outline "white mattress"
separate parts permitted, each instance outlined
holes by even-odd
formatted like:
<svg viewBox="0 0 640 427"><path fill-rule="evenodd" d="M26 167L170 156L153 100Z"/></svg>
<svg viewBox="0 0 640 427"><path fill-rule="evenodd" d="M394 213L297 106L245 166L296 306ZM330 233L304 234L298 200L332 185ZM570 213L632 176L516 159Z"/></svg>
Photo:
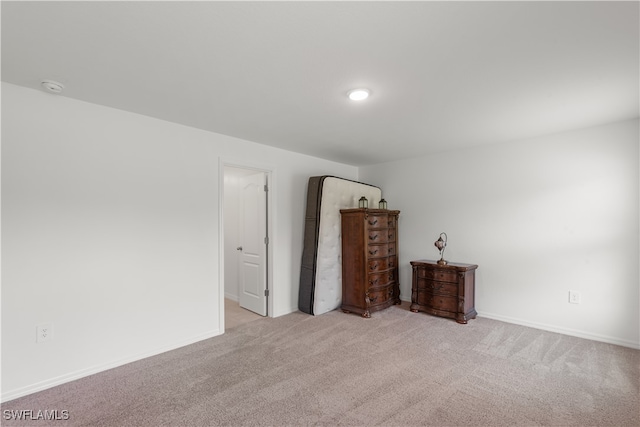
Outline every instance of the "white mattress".
<svg viewBox="0 0 640 427"><path fill-rule="evenodd" d="M340 209L353 208L358 207L358 201L363 196L367 197L370 208L377 208L381 197L381 189L370 185L334 177L326 177L322 186L321 203L319 213L319 226L313 306L313 314L318 315L328 312L340 307L342 299L342 273L341 250L341 220Z"/></svg>

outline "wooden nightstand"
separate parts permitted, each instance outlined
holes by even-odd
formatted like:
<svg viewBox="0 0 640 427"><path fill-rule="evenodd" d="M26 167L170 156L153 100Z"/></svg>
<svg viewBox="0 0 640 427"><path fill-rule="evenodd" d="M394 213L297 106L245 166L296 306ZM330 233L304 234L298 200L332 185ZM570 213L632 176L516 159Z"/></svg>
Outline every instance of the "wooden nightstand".
<svg viewBox="0 0 640 427"><path fill-rule="evenodd" d="M478 265L449 262L445 265L439 265L436 261L426 260L411 261L413 271L412 282L412 303L409 309L413 312L422 311L434 315L451 318L462 324L466 324L468 320L478 316L474 307L475 293L475 271Z"/></svg>

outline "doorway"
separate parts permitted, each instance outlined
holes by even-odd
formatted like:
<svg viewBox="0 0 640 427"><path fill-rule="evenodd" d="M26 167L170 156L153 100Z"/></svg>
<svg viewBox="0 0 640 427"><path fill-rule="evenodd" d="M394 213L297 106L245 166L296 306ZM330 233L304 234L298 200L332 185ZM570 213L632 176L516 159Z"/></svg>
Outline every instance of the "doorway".
<svg viewBox="0 0 640 427"><path fill-rule="evenodd" d="M229 327L270 314L270 281L271 261L269 239L269 195L270 171L251 167L222 163L224 187L221 196L221 203L223 211L223 246L222 257L224 265L223 273L225 325Z"/></svg>

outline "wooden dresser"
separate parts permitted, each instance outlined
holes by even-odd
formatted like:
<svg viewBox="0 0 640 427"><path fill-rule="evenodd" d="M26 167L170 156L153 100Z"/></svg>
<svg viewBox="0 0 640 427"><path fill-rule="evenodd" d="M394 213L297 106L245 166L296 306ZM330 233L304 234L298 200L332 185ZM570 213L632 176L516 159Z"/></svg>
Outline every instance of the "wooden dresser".
<svg viewBox="0 0 640 427"><path fill-rule="evenodd" d="M431 314L455 319L458 323L466 324L468 320L476 317L475 302L475 272L477 265L450 262L445 265L439 265L436 261L426 260L411 261L412 269L412 303L409 309L413 312L422 311Z"/></svg>
<svg viewBox="0 0 640 427"><path fill-rule="evenodd" d="M397 224L400 211L395 210L358 208L341 210L342 250L342 310L347 313L352 312L360 314L366 318L372 317L370 313L384 309L394 304L400 304L398 276L398 257Z"/></svg>

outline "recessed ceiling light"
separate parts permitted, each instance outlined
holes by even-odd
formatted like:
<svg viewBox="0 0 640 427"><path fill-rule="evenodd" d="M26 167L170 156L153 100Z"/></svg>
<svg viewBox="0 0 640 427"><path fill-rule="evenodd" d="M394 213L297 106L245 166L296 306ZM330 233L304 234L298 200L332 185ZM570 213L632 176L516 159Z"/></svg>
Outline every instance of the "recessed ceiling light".
<svg viewBox="0 0 640 427"><path fill-rule="evenodd" d="M354 89L348 92L348 95L350 99L356 101L360 101L365 99L369 97L370 93L369 89L364 88L360 88L358 89Z"/></svg>
<svg viewBox="0 0 640 427"><path fill-rule="evenodd" d="M52 93L58 94L61 93L65 86L61 84L61 83L50 80L43 80L41 83L44 88L48 91Z"/></svg>

